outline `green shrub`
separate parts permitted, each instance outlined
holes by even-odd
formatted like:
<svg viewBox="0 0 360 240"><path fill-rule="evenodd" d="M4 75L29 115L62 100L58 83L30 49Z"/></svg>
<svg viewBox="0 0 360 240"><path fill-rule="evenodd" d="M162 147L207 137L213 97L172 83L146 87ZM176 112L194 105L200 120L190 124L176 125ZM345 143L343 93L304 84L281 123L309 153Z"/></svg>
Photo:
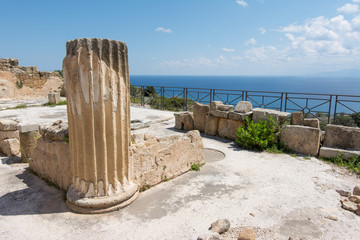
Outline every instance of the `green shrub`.
<svg viewBox="0 0 360 240"><path fill-rule="evenodd" d="M277 126L273 118L270 116L270 121L259 121L259 123L253 123L253 121L246 117L245 123L237 129L237 136L236 143L241 147L245 149L252 150L259 150L261 151L272 146L275 141L274 133Z"/></svg>
<svg viewBox="0 0 360 240"><path fill-rule="evenodd" d="M16 81L16 84L17 88L21 89L23 86L23 82L21 79L20 81Z"/></svg>

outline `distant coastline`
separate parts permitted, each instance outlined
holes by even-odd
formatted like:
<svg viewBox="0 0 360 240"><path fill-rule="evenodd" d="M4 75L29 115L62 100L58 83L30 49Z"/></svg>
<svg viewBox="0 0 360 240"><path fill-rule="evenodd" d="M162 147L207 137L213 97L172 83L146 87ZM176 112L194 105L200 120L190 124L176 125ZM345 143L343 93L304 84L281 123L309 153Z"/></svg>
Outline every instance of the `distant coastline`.
<svg viewBox="0 0 360 240"><path fill-rule="evenodd" d="M338 76L171 76L161 75L157 76L153 75L130 75L130 81L132 85L155 86L180 87L195 88L229 89L234 90L263 91L286 92L315 93L330 94L360 95L360 77Z"/></svg>

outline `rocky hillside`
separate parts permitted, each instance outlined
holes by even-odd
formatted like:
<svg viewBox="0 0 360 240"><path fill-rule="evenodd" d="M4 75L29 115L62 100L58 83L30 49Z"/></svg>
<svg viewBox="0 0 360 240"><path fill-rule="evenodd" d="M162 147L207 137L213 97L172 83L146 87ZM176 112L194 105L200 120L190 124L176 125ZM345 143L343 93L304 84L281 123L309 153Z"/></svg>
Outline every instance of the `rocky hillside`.
<svg viewBox="0 0 360 240"><path fill-rule="evenodd" d="M18 59L0 59L0 100L9 99L21 99L38 98L47 97L48 92L61 92L63 88L63 80L58 72L52 72L38 71L38 68L33 66L29 67L23 66L18 66Z"/></svg>

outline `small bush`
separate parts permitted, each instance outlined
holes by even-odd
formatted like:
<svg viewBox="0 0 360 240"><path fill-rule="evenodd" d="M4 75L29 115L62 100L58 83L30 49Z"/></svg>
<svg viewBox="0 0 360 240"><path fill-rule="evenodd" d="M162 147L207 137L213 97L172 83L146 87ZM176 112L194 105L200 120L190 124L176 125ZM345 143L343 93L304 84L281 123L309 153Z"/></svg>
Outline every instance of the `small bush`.
<svg viewBox="0 0 360 240"><path fill-rule="evenodd" d="M253 121L248 118L246 118L244 125L240 126L237 130L237 136L236 143L241 147L245 149L252 150L257 150L261 151L272 146L275 141L274 133L277 126L273 118L270 116L270 121L259 121L259 123L253 123Z"/></svg>
<svg viewBox="0 0 360 240"><path fill-rule="evenodd" d="M16 84L17 88L21 89L23 86L23 82L21 79L20 81L16 81Z"/></svg>
<svg viewBox="0 0 360 240"><path fill-rule="evenodd" d="M200 171L200 165L198 164L191 164L190 170L193 171Z"/></svg>

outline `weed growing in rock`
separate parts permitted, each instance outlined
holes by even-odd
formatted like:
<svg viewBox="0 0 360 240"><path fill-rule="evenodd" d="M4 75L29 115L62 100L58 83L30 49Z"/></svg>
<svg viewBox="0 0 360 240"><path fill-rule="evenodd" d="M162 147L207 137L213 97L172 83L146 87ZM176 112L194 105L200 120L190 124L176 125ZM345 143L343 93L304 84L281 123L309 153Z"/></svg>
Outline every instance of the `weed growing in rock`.
<svg viewBox="0 0 360 240"><path fill-rule="evenodd" d="M23 82L21 79L20 81L16 81L16 84L17 88L21 89L23 86Z"/></svg>
<svg viewBox="0 0 360 240"><path fill-rule="evenodd" d="M190 169L192 171L200 171L200 166L201 165L197 164L192 163Z"/></svg>
<svg viewBox="0 0 360 240"><path fill-rule="evenodd" d="M151 188L151 186L149 185L145 185L141 187L140 186L139 192L143 192Z"/></svg>
<svg viewBox="0 0 360 240"><path fill-rule="evenodd" d="M64 101L60 101L58 104L52 103L47 103L43 104L43 106L52 107L58 106L61 105L66 105L67 103L67 102L65 99Z"/></svg>

